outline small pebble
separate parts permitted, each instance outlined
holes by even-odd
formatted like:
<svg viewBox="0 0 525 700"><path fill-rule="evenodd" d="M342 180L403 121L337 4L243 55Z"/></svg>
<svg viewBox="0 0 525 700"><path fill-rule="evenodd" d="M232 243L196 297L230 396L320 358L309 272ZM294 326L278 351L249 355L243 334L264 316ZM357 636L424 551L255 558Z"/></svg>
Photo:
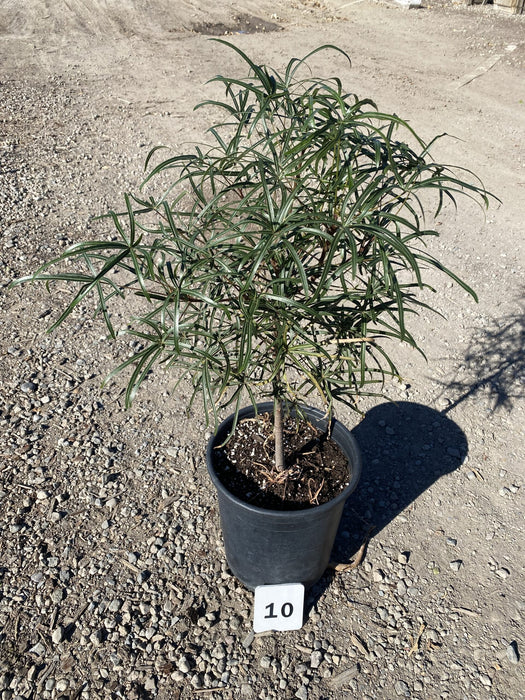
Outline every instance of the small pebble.
<svg viewBox="0 0 525 700"><path fill-rule="evenodd" d="M491 687L492 683L492 681L490 677L486 674L480 674L479 678L482 684L486 687Z"/></svg>
<svg viewBox="0 0 525 700"><path fill-rule="evenodd" d="M145 681L144 685L144 689L149 693L156 694L157 689L156 682L155 678L151 677Z"/></svg>
<svg viewBox="0 0 525 700"><path fill-rule="evenodd" d="M64 591L60 586L56 586L52 591L50 596L53 603L58 604L63 600L64 596Z"/></svg>
<svg viewBox="0 0 525 700"><path fill-rule="evenodd" d="M410 690L408 685L405 681L399 680L395 683L394 689L397 695L400 696L406 697L410 697Z"/></svg>
<svg viewBox="0 0 525 700"><path fill-rule="evenodd" d="M501 578L501 579L505 579L509 577L510 576L510 572L508 569L504 568L500 568L496 570L495 574Z"/></svg>
<svg viewBox="0 0 525 700"><path fill-rule="evenodd" d="M254 639L255 635L253 630L249 630L251 631L247 634L242 643L243 647L246 649L250 648L251 645Z"/></svg>
<svg viewBox="0 0 525 700"><path fill-rule="evenodd" d="M185 674L189 672L191 669L191 662L188 656L181 656L177 663L177 666L180 671Z"/></svg>
<svg viewBox="0 0 525 700"><path fill-rule="evenodd" d="M27 381L27 382L22 383L20 387L22 392L27 393L33 392L37 390L37 385L31 381Z"/></svg>
<svg viewBox="0 0 525 700"><path fill-rule="evenodd" d="M307 700L308 698L308 691L306 686L302 685L301 684L294 696L300 700Z"/></svg>
<svg viewBox="0 0 525 700"><path fill-rule="evenodd" d="M454 572L458 572L462 566L463 565L463 561L458 559L459 560L454 560L450 562L450 567Z"/></svg>
<svg viewBox="0 0 525 700"><path fill-rule="evenodd" d="M267 655L266 655L261 658L259 663L261 667L266 669L270 668L271 664L271 657Z"/></svg>
<svg viewBox="0 0 525 700"><path fill-rule="evenodd" d="M124 602L120 599L113 599L110 603L107 609L111 612L118 612L121 608Z"/></svg>
<svg viewBox="0 0 525 700"><path fill-rule="evenodd" d="M35 654L39 656L43 656L46 652L46 649L44 645L40 642L36 643L33 647L29 649L29 653L31 653Z"/></svg>
<svg viewBox="0 0 525 700"><path fill-rule="evenodd" d="M376 611L379 616L381 620L385 621L388 619L389 615L388 610L384 607L381 606L376 609Z"/></svg>
<svg viewBox="0 0 525 700"><path fill-rule="evenodd" d="M319 650L312 652L310 659L310 665L312 669L318 669L323 659L323 653Z"/></svg>
<svg viewBox="0 0 525 700"><path fill-rule="evenodd" d="M99 629L92 633L89 637L90 640L93 646L98 647L102 643L103 639L103 634L102 630Z"/></svg>
<svg viewBox="0 0 525 700"><path fill-rule="evenodd" d="M196 689L200 689L204 686L203 677L201 673L197 673L192 676L191 681L190 681L192 686Z"/></svg>
<svg viewBox="0 0 525 700"><path fill-rule="evenodd" d="M510 663L514 664L518 664L520 659L519 654L517 643L515 641L508 645L506 652L506 656Z"/></svg>
<svg viewBox="0 0 525 700"><path fill-rule="evenodd" d="M380 569L374 569L372 577L374 582L379 583L383 581L385 577L385 576L384 572Z"/></svg>
<svg viewBox="0 0 525 700"><path fill-rule="evenodd" d="M146 582L150 576L150 572L147 570L146 570L139 572L137 575L137 581L140 585Z"/></svg>
<svg viewBox="0 0 525 700"><path fill-rule="evenodd" d="M59 644L63 641L64 637L64 629L60 626L58 626L53 632L52 636L52 640L54 644Z"/></svg>

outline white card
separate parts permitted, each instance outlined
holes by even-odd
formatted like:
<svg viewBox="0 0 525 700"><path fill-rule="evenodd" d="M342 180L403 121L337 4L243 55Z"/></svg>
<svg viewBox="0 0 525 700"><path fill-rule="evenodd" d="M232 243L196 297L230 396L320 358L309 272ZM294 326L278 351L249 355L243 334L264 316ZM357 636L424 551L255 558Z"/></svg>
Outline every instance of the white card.
<svg viewBox="0 0 525 700"><path fill-rule="evenodd" d="M274 585L259 586L255 588L253 630L257 633L271 630L280 631L298 630L302 627L303 621L304 599L304 584L280 584Z"/></svg>

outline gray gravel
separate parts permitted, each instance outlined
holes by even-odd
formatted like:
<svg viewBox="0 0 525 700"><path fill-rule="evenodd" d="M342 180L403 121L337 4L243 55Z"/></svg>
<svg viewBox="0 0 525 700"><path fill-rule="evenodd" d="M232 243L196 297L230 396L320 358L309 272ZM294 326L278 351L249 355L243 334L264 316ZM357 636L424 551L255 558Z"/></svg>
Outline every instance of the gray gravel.
<svg viewBox="0 0 525 700"><path fill-rule="evenodd" d="M88 217L121 201L121 191L137 184L146 152L170 133L172 115L133 94L133 80L126 82L129 99L117 100L111 83L85 73L78 63L64 73L0 74L2 139L0 170L0 370L2 381L0 391L0 700L238 698L321 700L327 698L392 699L396 697L454 700L518 700L525 686L522 656L525 610L522 532L523 476L518 467L524 449L511 426L524 415L518 400L509 410L492 414L488 394L476 394L452 414L468 437L468 452L441 412L456 404L459 384L442 385L448 373L467 381L460 347L437 367L419 369L419 386L394 381L385 392L399 402L437 407L425 415L421 435L403 414L387 409L373 414L374 401L357 437L375 434L376 440L361 442L368 472L345 513L334 556L343 562L354 556L372 524L376 526L361 566L343 573L329 572L308 595L305 626L298 632L254 635L251 631L252 597L231 575L224 560L216 501L205 470L203 455L207 432L197 409L189 416L184 411L184 388L174 393L170 376L159 374L129 412L123 411L123 382L100 388L101 379L129 349L124 340L107 344L101 328L81 306L59 335L44 333L66 293L26 287L6 293L6 285L76 240L104 229ZM413 502L403 500L422 463L430 476ZM481 327L490 327L490 319L479 309L460 312ZM392 465L394 477L385 483L379 465ZM423 319L417 329L423 335L429 322ZM481 285L483 270L473 267Z"/></svg>

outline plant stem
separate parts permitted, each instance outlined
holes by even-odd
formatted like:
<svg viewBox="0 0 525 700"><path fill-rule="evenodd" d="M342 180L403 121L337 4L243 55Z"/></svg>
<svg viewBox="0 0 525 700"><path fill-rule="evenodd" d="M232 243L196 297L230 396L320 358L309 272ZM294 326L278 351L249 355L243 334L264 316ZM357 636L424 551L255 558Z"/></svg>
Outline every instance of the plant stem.
<svg viewBox="0 0 525 700"><path fill-rule="evenodd" d="M274 399L274 432L275 454L275 465L276 471L280 472L284 471L285 466L284 459L283 428L283 403L280 397L276 396Z"/></svg>

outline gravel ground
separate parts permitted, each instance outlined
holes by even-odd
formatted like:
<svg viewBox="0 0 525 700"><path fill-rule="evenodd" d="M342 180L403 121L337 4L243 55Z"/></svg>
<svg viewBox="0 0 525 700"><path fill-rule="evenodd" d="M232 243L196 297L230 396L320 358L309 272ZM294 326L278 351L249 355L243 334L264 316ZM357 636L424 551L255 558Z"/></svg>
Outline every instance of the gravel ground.
<svg viewBox="0 0 525 700"><path fill-rule="evenodd" d="M525 697L523 664L525 604L523 572L523 284L522 209L524 152L523 95L523 21L478 8L461 9L444 2L420 15L385 4L364 3L343 16L342 3L258 3L260 16L283 25L283 32L238 38L249 51L270 52L275 64L329 39L341 44L350 26L363 53L363 67L355 66L357 88L364 89L374 74L374 88L389 108L408 107L434 133L444 113L462 140L447 148L455 161L466 157L497 193L511 196L486 219L467 207L459 224L445 211L442 226L452 233L435 244L446 264L458 260L482 299L478 307L447 287L433 300L447 320L425 315L415 321L415 333L429 351L430 365L401 347L395 350L408 378L386 388L396 404L370 400L362 423L341 410L339 417L352 426L364 453L364 478L346 508L333 557L335 562L350 562L373 526L363 563L345 571L330 570L308 595L305 625L297 632L254 635L251 629L253 596L231 576L224 560L216 503L203 463L208 432L197 409L186 415L183 388L173 391L173 377L161 373L148 383L131 410L123 410L123 380L101 388L101 378L132 349L125 340L107 343L102 326L82 306L58 334L45 333L67 296L66 289L26 287L7 292L9 281L30 271L72 242L94 235L105 226L89 217L122 203L122 191L137 188L145 155L154 144L171 143L175 148L203 133L209 115L189 111L205 95L203 83L217 72L217 49L183 27L202 22L203 9L193 1L170 37L113 29L102 39L74 24L74 39L67 38L67 26L47 37L42 12L28 29L14 10L9 23L2 8L0 59L0 311L0 700L177 698L321 700L325 698L514 700ZM519 46L477 92L429 91L458 78L510 43ZM403 50L397 38L411 35L414 21L420 30L440 27L439 57L424 44L416 70L407 74L413 38ZM82 20L81 6L102 13L101 2L70 3ZM212 21L232 21L229 4ZM377 47L365 52L372 32L381 32ZM382 49L394 57L388 66Z"/></svg>

